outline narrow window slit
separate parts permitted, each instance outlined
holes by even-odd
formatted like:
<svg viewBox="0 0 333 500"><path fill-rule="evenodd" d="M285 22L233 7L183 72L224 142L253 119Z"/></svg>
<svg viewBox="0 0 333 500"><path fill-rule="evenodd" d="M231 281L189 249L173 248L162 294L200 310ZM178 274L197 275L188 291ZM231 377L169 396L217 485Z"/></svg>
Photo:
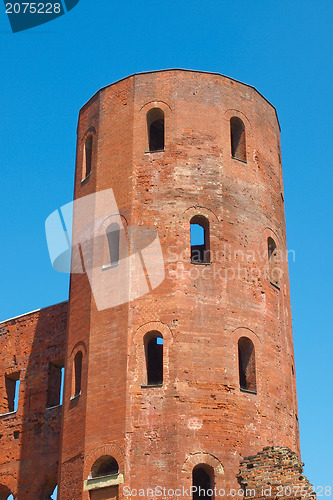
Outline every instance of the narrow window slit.
<svg viewBox="0 0 333 500"><path fill-rule="evenodd" d="M239 375L240 389L243 390L255 393L257 392L256 383L255 349L254 346L250 339L246 337L239 338L238 347L239 369Z"/></svg>
<svg viewBox="0 0 333 500"><path fill-rule="evenodd" d="M160 151L164 150L165 133L164 118L164 112L159 108L153 108L147 112L147 118L148 140L149 152Z"/></svg>
<svg viewBox="0 0 333 500"><path fill-rule="evenodd" d="M48 379L47 402L47 408L53 407L62 404L62 393L64 373L64 367L60 365L51 363L50 362L48 370Z"/></svg>
<svg viewBox="0 0 333 500"><path fill-rule="evenodd" d="M92 135L89 135L86 139L84 147L84 175L83 180L87 178L90 175L92 166L92 157L93 143L93 139Z"/></svg>
<svg viewBox="0 0 333 500"><path fill-rule="evenodd" d="M231 156L236 159L246 162L246 143L245 130L245 126L243 122L240 118L236 117L232 117L230 120L231 147Z"/></svg>
<svg viewBox="0 0 333 500"><path fill-rule="evenodd" d="M20 376L19 372L8 375L5 376L6 399L6 403L4 413L9 413L18 411L19 396L20 380Z"/></svg>
<svg viewBox="0 0 333 500"><path fill-rule="evenodd" d="M192 472L193 500L201 500L199 499L213 500L214 482L214 472L213 468L205 464L200 464L193 468Z"/></svg>
<svg viewBox="0 0 333 500"><path fill-rule="evenodd" d="M280 282L281 270L278 261L278 253L276 244L273 238L269 237L267 241L268 249L269 272L269 278L270 282L278 288L280 288Z"/></svg>
<svg viewBox="0 0 333 500"><path fill-rule="evenodd" d="M190 222L190 228L191 250L191 263L210 263L210 253L209 230L209 223L208 219L201 215L193 216Z"/></svg>
<svg viewBox="0 0 333 500"><path fill-rule="evenodd" d="M83 355L81 351L78 351L75 356L74 358L73 369L73 378L74 376L73 385L73 393L72 397L76 397L80 396L81 392L82 367L82 365Z"/></svg>
<svg viewBox="0 0 333 500"><path fill-rule="evenodd" d="M117 267L119 263L120 243L120 227L118 223L113 223L108 226L106 232L107 236L108 248L108 252L107 261L105 264L105 266Z"/></svg>
<svg viewBox="0 0 333 500"><path fill-rule="evenodd" d="M163 339L162 335L158 332L150 332L145 336L144 343L146 360L147 380L147 385L163 385Z"/></svg>

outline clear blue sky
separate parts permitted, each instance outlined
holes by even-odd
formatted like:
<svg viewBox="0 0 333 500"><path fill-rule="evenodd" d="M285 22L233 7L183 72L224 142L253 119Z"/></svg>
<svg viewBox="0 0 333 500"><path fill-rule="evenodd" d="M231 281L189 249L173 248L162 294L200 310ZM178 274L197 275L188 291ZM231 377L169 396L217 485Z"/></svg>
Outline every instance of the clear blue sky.
<svg viewBox="0 0 333 500"><path fill-rule="evenodd" d="M40 27L13 35L3 8L0 13L1 67L1 227L1 320L64 300L68 292L68 277L57 273L50 266L44 235L44 221L51 211L72 199L77 116L79 108L101 87L134 72L177 67L218 72L253 85L276 106L281 123L288 247L296 251L296 263L290 263L290 272L302 454L310 480L317 485L332 485L332 423L333 405L331 375L333 340L331 331L332 317L331 293L332 277L331 251L332 245L332 195L333 173L331 154L333 119L332 107L333 51L333 1L265 0L170 0L148 1L80 0L79 4L68 14Z"/></svg>

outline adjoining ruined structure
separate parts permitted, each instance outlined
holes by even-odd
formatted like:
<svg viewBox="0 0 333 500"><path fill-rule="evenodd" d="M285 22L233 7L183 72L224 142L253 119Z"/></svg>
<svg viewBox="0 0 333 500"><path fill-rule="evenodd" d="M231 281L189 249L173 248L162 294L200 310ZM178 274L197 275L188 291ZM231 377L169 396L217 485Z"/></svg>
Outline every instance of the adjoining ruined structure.
<svg viewBox="0 0 333 500"><path fill-rule="evenodd" d="M109 214L100 225L107 249L100 266L105 290L113 284L114 271L123 264L129 272L129 287L136 278L136 269L118 254L120 245L132 242L128 235L121 244L120 223L127 235L131 226L143 226L157 230L164 258L165 278L160 287L149 286L150 269L157 257L150 253L149 260L140 259L150 291L128 302L102 309L97 307L87 274L72 274L68 306L64 303L1 324L2 394L0 488L0 499L11 492L15 499L49 498L58 478L60 500L131 498L130 491L158 487L172 490L200 486L211 499L210 488L227 491L255 481L256 462L246 470L244 457L260 454L260 468L275 469L265 447L275 447L300 459L299 436L286 241L279 124L274 107L252 87L218 74L179 70L167 70L130 76L97 92L81 110L79 115L74 200L112 188L120 214ZM66 364L62 416L58 404L62 364ZM10 412L15 399L16 378L21 380L18 412ZM113 225L112 239L107 231Z"/></svg>
<svg viewBox="0 0 333 500"><path fill-rule="evenodd" d="M61 414L60 397L61 368L65 362L65 344L68 304L66 302L11 319L0 324L0 365L1 369L0 386L0 499L4 500L12 493L15 499L48 499L56 486L60 447ZM18 406L15 412L15 381L20 381Z"/></svg>
<svg viewBox="0 0 333 500"><path fill-rule="evenodd" d="M265 500L272 500L277 498L290 499L315 499L316 495L315 490L303 473L303 463L301 463L297 454L285 447L265 447L263 451L254 456L247 457L242 461L240 471L238 478L241 488L244 492L244 498L248 499Z"/></svg>

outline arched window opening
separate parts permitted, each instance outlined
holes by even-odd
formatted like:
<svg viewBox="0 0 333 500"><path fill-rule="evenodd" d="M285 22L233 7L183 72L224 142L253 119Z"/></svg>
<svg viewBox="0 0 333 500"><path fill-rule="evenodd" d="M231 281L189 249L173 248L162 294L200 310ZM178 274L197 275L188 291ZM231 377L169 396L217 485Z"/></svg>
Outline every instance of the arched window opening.
<svg viewBox="0 0 333 500"><path fill-rule="evenodd" d="M238 347L239 367L239 371L240 389L251 392L256 393L256 377L255 354L255 349L253 344L251 340L246 337L239 338Z"/></svg>
<svg viewBox="0 0 333 500"><path fill-rule="evenodd" d="M191 218L190 225L191 251L191 263L210 263L210 253L209 230L209 222L207 218L201 215L197 215Z"/></svg>
<svg viewBox="0 0 333 500"><path fill-rule="evenodd" d="M58 496L57 494L58 490L58 486L57 485L54 489L52 494L50 498L53 500L57 500Z"/></svg>
<svg viewBox="0 0 333 500"><path fill-rule="evenodd" d="M91 472L91 477L94 478L102 477L111 475L115 475L119 473L119 469L118 462L112 456L104 455L97 460L92 467Z"/></svg>
<svg viewBox="0 0 333 500"><path fill-rule="evenodd" d="M164 117L164 112L159 108L153 108L148 111L147 116L148 142L150 152L159 151L164 150L164 139L165 134Z"/></svg>
<svg viewBox="0 0 333 500"><path fill-rule="evenodd" d="M245 126L243 122L240 118L236 117L232 117L230 120L231 145L231 154L233 158L246 162L246 143L245 130Z"/></svg>
<svg viewBox="0 0 333 500"><path fill-rule="evenodd" d="M62 399L64 376L64 367L60 364L53 363L49 363L48 376L47 402L47 408L49 408L63 404L62 403Z"/></svg>
<svg viewBox="0 0 333 500"><path fill-rule="evenodd" d="M214 473L213 468L205 464L200 464L193 468L192 475L193 496L193 500L208 499L213 499L214 487Z"/></svg>
<svg viewBox="0 0 333 500"><path fill-rule="evenodd" d="M84 151L84 164L85 172L84 179L88 177L90 175L92 166L92 153L93 139L92 135L90 135L86 138L85 142Z"/></svg>
<svg viewBox="0 0 333 500"><path fill-rule="evenodd" d="M119 263L120 243L120 227L118 223L113 223L108 226L106 230L107 242L107 251L104 262L104 267L117 267Z"/></svg>
<svg viewBox="0 0 333 500"><path fill-rule="evenodd" d="M57 500L57 494L58 488L56 484L56 480L57 479L53 478L47 480L42 489L40 497L39 496L40 500Z"/></svg>
<svg viewBox="0 0 333 500"><path fill-rule="evenodd" d="M83 355L81 351L78 351L75 356L74 361L74 386L73 397L78 397L81 393L81 387L82 369L82 365Z"/></svg>
<svg viewBox="0 0 333 500"><path fill-rule="evenodd" d="M14 498L10 490L5 486L1 484L0 485L0 499L13 500L14 500Z"/></svg>
<svg viewBox="0 0 333 500"><path fill-rule="evenodd" d="M268 250L269 272L269 276L270 282L274 285L279 288L279 282L281 270L278 264L278 256L277 247L275 242L273 238L269 237L267 242L268 246Z"/></svg>
<svg viewBox="0 0 333 500"><path fill-rule="evenodd" d="M149 332L145 337L144 341L145 349L146 360L147 380L147 385L163 385L163 339L162 335L158 332Z"/></svg>
<svg viewBox="0 0 333 500"><path fill-rule="evenodd" d="M6 405L4 413L9 413L18 411L19 396L20 380L20 373L16 372L9 375L5 375L6 400L5 401Z"/></svg>

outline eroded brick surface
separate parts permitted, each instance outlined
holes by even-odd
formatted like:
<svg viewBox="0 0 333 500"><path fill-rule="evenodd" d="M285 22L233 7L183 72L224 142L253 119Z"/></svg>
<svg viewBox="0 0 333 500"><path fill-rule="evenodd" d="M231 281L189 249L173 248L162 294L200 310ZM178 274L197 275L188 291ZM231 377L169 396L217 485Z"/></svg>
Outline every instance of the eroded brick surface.
<svg viewBox="0 0 333 500"><path fill-rule="evenodd" d="M303 473L303 465L296 453L287 448L275 447L268 447L254 456L247 457L242 461L238 478L239 483L244 493L244 498L248 499L265 500L272 500L278 498L285 500L298 499L315 499L316 497L313 487Z"/></svg>

